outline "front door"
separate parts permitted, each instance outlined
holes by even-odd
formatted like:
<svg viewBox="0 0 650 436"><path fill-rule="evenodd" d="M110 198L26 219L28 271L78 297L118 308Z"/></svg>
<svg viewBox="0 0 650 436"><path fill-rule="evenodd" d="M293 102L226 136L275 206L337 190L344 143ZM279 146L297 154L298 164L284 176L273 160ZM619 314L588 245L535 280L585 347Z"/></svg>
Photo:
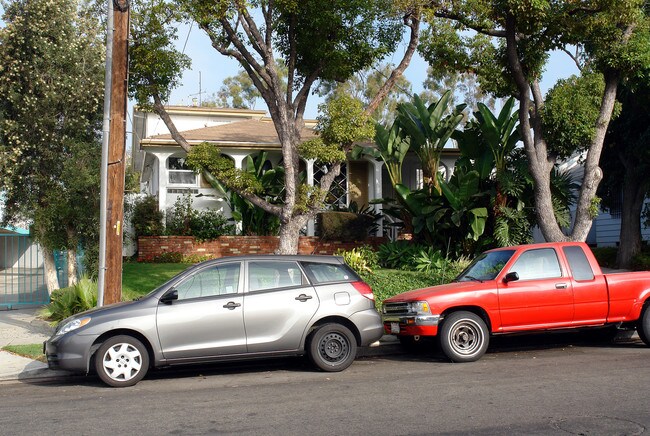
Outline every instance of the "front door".
<svg viewBox="0 0 650 436"><path fill-rule="evenodd" d="M178 293L178 299L170 304L159 303L157 314L157 327L162 353L166 359L190 359L224 355L246 353L246 346L243 313L242 275L240 261L209 266L198 271L174 287Z"/></svg>
<svg viewBox="0 0 650 436"><path fill-rule="evenodd" d="M248 288L244 298L244 314L247 339L247 351L252 352L268 352L297 350L308 325L320 305L318 297L313 287L309 285L301 270L296 262L280 261L248 261Z"/></svg>
<svg viewBox="0 0 650 436"><path fill-rule="evenodd" d="M515 281L499 282L499 304L503 331L513 331L534 328L553 328L572 325L574 313L574 304L572 283L569 275L563 272L557 254L553 248L533 249L523 252L507 272L516 272L520 278Z"/></svg>

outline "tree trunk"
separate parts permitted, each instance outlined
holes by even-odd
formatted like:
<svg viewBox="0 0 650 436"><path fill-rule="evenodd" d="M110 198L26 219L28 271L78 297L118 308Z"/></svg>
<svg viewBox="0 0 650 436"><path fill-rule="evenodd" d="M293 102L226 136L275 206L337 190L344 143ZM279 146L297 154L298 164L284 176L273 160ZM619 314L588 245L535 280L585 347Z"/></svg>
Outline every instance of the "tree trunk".
<svg viewBox="0 0 650 436"><path fill-rule="evenodd" d="M307 222L307 216L301 215L302 216L295 217L284 223L280 228L278 248L275 253L278 254L298 254L299 239L301 230Z"/></svg>
<svg viewBox="0 0 650 436"><path fill-rule="evenodd" d="M619 246L616 263L619 268L630 269L632 258L641 251L641 229L640 220L647 189L645 184L630 175L624 178L623 197Z"/></svg>
<svg viewBox="0 0 650 436"><path fill-rule="evenodd" d="M41 246L41 252L43 256L47 289L50 296L53 291L59 289L59 285L54 258L53 252L49 249Z"/></svg>
<svg viewBox="0 0 650 436"><path fill-rule="evenodd" d="M77 277L78 271L76 259L76 255L77 253L75 249L67 249L67 268L68 282L68 286L74 286L77 282Z"/></svg>

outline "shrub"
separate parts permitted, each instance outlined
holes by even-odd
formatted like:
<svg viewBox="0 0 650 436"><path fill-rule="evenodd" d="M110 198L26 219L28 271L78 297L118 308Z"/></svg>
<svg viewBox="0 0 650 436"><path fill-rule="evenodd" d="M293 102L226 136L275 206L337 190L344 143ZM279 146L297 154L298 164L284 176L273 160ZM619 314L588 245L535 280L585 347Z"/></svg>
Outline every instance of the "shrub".
<svg viewBox="0 0 650 436"><path fill-rule="evenodd" d="M402 240L385 243L379 246L378 249L379 263L382 267L390 269L404 269L411 270L415 269L412 263L414 255L417 254L421 247L408 241Z"/></svg>
<svg viewBox="0 0 650 436"><path fill-rule="evenodd" d="M645 271L650 270L650 253L646 252L642 252L632 258L631 264L631 268L636 271Z"/></svg>
<svg viewBox="0 0 650 436"><path fill-rule="evenodd" d="M153 196L146 196L135 200L131 214L131 222L133 226L136 240L140 236L156 236L163 235L165 229L163 223L163 213L158 208L158 200Z"/></svg>
<svg viewBox="0 0 650 436"><path fill-rule="evenodd" d="M212 256L208 255L191 254L185 255L180 252L166 252L154 257L154 258L149 261L144 261L150 263L176 263L193 264L201 262L207 260L212 259Z"/></svg>
<svg viewBox="0 0 650 436"><path fill-rule="evenodd" d="M591 249L598 262L601 267L616 268L616 260L618 248L614 247L598 247Z"/></svg>
<svg viewBox="0 0 650 436"><path fill-rule="evenodd" d="M378 266L378 254L371 248L367 246L361 246L347 251L341 250L337 251L336 255L342 255L346 263L359 274L366 272L372 272L372 270Z"/></svg>
<svg viewBox="0 0 650 436"><path fill-rule="evenodd" d="M372 273L364 272L360 274L364 281L370 285L373 291L377 308L380 308L383 301L388 298L393 296L410 290L433 286L437 284L436 278L429 274L420 272L405 271L381 269L376 269Z"/></svg>
<svg viewBox="0 0 650 436"><path fill-rule="evenodd" d="M76 285L54 291L51 296L51 303L44 307L39 313L40 316L51 321L55 324L75 314L94 308L97 304L97 284L86 277L82 277Z"/></svg>
<svg viewBox="0 0 650 436"><path fill-rule="evenodd" d="M350 212L329 211L318 214L318 223L320 235L324 240L358 241L365 240L368 235L369 230L372 226L375 220L373 216L362 214L357 214Z"/></svg>
<svg viewBox="0 0 650 436"><path fill-rule="evenodd" d="M197 211L192 206L192 198L188 194L178 198L173 207L168 211L166 224L167 234L181 236L193 236L200 241L207 241L216 239L220 236L234 233L234 226L228 224L228 220L218 212L214 210Z"/></svg>

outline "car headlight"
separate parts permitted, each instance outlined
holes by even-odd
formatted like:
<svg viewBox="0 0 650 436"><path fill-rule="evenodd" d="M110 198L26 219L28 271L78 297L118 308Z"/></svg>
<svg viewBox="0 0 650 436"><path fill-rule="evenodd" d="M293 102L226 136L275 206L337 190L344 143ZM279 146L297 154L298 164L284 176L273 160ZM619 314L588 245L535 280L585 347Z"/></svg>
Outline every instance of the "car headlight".
<svg viewBox="0 0 650 436"><path fill-rule="evenodd" d="M91 317L85 317L81 318L74 319L64 324L61 328L57 330L56 335L62 335L69 332L77 329L87 324L91 321Z"/></svg>
<svg viewBox="0 0 650 436"><path fill-rule="evenodd" d="M417 314L431 314L430 306L429 306L428 302L424 301L417 301L415 302L411 302L410 305L410 312L413 312Z"/></svg>

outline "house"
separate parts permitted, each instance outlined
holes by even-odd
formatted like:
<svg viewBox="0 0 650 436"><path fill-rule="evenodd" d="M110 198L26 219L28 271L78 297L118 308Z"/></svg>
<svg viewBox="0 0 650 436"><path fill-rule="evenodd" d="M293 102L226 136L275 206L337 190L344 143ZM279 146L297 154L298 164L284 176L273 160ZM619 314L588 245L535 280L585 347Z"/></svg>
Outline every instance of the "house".
<svg viewBox="0 0 650 436"><path fill-rule="evenodd" d="M225 200L219 196L201 176L188 169L185 164L185 153L172 138L164 123L156 114L136 109L134 114L133 163L135 170L140 172L143 192L158 197L160 211L164 211L173 206L178 197L188 193L193 195L193 205L198 209L215 208L230 217L230 210ZM233 159L236 168L243 168L245 157L265 149L273 165L278 164L282 158L279 140L272 121L264 111L233 109L171 106L167 109L177 128L191 145L209 142L218 146L222 153ZM353 202L360 206L368 205L372 199L381 198L393 190L383 162L372 159L363 158L359 160L350 160L343 165L342 172L330 190L337 204L346 206ZM404 163L404 184L412 188L422 185L422 173L419 161L415 156L407 156ZM307 173L307 183L314 186L326 170L313 161L302 161L301 166ZM449 176L459 155L458 149L445 149L441 161L441 170ZM307 121L302 134L302 140L313 138L315 121ZM308 236L314 235L315 229L312 221L305 230Z"/></svg>

